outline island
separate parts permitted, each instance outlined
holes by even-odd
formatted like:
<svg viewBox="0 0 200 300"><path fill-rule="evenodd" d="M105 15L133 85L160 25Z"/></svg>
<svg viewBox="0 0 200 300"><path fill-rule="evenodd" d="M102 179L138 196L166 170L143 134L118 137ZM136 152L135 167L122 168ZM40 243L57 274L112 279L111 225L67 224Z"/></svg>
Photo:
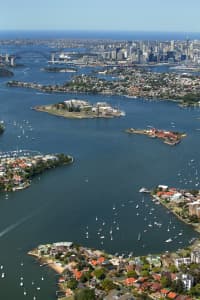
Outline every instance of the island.
<svg viewBox="0 0 200 300"><path fill-rule="evenodd" d="M67 118L76 118L80 119L91 118L110 118L124 116L125 114L124 112L119 110L118 108L114 108L109 105L108 103L104 102L98 102L94 104L92 104L87 101L75 99L70 99L72 100L67 100L59 103L34 107L33 109L37 111L45 112L50 114Z"/></svg>
<svg viewBox="0 0 200 300"><path fill-rule="evenodd" d="M153 199L156 203L160 203L172 212L181 220L187 224L192 226L198 232L200 232L200 190L193 189L189 190L173 188L171 188L166 185L159 185L151 191L149 191ZM145 192L146 189L141 189L141 192Z"/></svg>
<svg viewBox="0 0 200 300"><path fill-rule="evenodd" d="M152 138L157 138L162 139L165 144L172 145L176 145L181 142L181 139L187 135L184 133L175 132L171 131L162 130L154 128L148 129L139 129L130 128L125 130L125 132L129 134L139 134L146 135Z"/></svg>
<svg viewBox="0 0 200 300"><path fill-rule="evenodd" d="M40 154L31 156L27 154L22 156L20 151L18 156L9 154L7 155L1 154L0 159L0 191L5 191L7 192L21 190L26 188L30 186L32 178L37 175L44 172L46 170L54 168L60 166L69 164L73 162L73 157L63 154L52 154L42 155Z"/></svg>
<svg viewBox="0 0 200 300"><path fill-rule="evenodd" d="M59 291L57 291L57 298L63 300L79 300L83 299L88 300L102 299L106 300L113 299L125 299L129 300L134 299L167 299L186 300L199 299L200 295L200 286L199 282L200 278L200 240L195 240L192 245L184 249L180 249L173 253L166 252L158 255L151 255L135 257L131 254L126 257L123 255L114 255L108 254L104 251L87 248L70 242L59 242L51 244L40 245L27 254L34 256L38 260L41 267L47 266L58 272L58 281Z"/></svg>
<svg viewBox="0 0 200 300"><path fill-rule="evenodd" d="M43 71L57 73L66 73L70 72L68 73L73 73L77 72L77 68L71 67L65 68L67 67L46 67L42 69Z"/></svg>

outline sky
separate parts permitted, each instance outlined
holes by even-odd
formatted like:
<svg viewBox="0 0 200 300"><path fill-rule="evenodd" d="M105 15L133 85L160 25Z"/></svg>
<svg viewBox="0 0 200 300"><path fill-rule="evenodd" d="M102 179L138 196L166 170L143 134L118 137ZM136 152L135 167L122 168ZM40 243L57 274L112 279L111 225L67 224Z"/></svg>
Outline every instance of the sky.
<svg viewBox="0 0 200 300"><path fill-rule="evenodd" d="M134 0L56 0L11 0L7 1L2 1L0 8L0 30L92 30L121 31L146 31L191 32L200 32L200 0Z"/></svg>

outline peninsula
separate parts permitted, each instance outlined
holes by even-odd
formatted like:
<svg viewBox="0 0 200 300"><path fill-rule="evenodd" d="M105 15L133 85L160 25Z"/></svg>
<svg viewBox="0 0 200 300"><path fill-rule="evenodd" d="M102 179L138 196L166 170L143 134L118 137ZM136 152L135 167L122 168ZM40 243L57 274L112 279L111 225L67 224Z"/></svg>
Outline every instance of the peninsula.
<svg viewBox="0 0 200 300"><path fill-rule="evenodd" d="M112 108L110 105L105 102L98 102L95 104L91 104L87 101L80 100L76 99L71 99L60 103L42 106L38 106L34 107L35 110L67 118L76 118L80 119L89 118L110 118L123 116L126 114L123 112L116 108Z"/></svg>
<svg viewBox="0 0 200 300"><path fill-rule="evenodd" d="M200 232L200 190L190 190L171 188L165 185L158 185L155 189L150 192L152 196L154 201L157 201L163 205L172 212L181 220L187 224L191 225L198 232Z"/></svg>
<svg viewBox="0 0 200 300"><path fill-rule="evenodd" d="M136 257L129 255L128 257L108 254L103 251L96 250L76 245L71 242L60 242L51 244L41 245L28 253L38 259L41 266L48 266L53 269L59 274L58 283L60 289L57 293L58 299L67 300L86 299L88 300L103 299L107 300L112 299L142 299L156 299L154 300L167 299L186 300L199 299L200 293L199 277L200 273L200 268L199 264L200 258L200 242L196 241L186 249L181 249L172 254L168 252L158 255L151 255Z"/></svg>
<svg viewBox="0 0 200 300"><path fill-rule="evenodd" d="M146 135L152 138L157 138L162 139L165 144L172 145L177 145L179 142L180 144L181 139L187 135L184 133L175 132L171 131L162 130L154 128L148 129L139 129L130 128L125 130L125 132L129 134L139 134Z"/></svg>
<svg viewBox="0 0 200 300"><path fill-rule="evenodd" d="M21 190L30 186L32 178L37 175L44 172L46 170L60 166L69 164L73 162L73 158L71 156L63 154L55 154L26 156L18 156L12 155L7 156L2 154L0 158L0 191L14 191Z"/></svg>
<svg viewBox="0 0 200 300"><path fill-rule="evenodd" d="M39 90L44 92L83 93L110 95L120 95L127 96L130 98L140 98L151 99L170 100L175 101L182 105L191 104L193 103L199 105L199 93L200 77L195 75L170 73L158 73L145 70L141 68L127 67L125 68L122 67L118 68L109 68L102 71L105 77L103 78L95 77L87 75L78 75L73 77L72 80L61 85L44 85L37 83L14 81L10 81L6 84L11 87L31 88ZM109 80L110 76L114 76L115 80Z"/></svg>

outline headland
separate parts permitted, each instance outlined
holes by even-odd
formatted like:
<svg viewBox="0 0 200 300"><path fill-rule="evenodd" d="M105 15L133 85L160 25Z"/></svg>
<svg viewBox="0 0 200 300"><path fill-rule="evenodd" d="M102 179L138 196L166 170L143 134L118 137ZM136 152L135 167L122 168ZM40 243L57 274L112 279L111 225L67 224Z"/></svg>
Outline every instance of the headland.
<svg viewBox="0 0 200 300"><path fill-rule="evenodd" d="M0 157L0 191L8 191L6 192L21 190L26 188L30 186L32 178L39 174L40 174L49 169L64 165L67 165L73 162L73 158L71 156L63 154L55 154L41 155L43 154L34 155L22 156L20 151L19 156L13 155L6 155L2 154Z"/></svg>
<svg viewBox="0 0 200 300"><path fill-rule="evenodd" d="M63 242L41 245L27 254L34 256L39 260L40 266L47 266L51 268L59 274L58 283L60 289L57 293L58 299L79 299L80 295L86 297L81 299L89 299L93 300L98 299L153 299L157 300L162 299L190 300L195 299L199 299L200 292L198 282L198 278L200 254L200 241L196 240L192 245L185 249L180 249L173 253L166 252L158 255L151 255L135 257L130 254L128 257L108 254L104 251L96 250L73 244L72 242ZM193 270L198 270L197 274Z"/></svg>

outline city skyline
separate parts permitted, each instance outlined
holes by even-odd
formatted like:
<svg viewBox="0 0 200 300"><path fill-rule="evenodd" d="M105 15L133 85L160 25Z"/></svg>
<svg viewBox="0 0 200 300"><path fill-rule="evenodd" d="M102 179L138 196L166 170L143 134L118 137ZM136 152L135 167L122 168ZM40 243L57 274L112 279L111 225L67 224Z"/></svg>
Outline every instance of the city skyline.
<svg viewBox="0 0 200 300"><path fill-rule="evenodd" d="M150 31L183 32L200 32L200 24L197 23L200 4L199 0L192 0L189 2L185 0L178 0L175 2L170 0L165 4L158 0L149 1L145 0L140 4L139 1L129 0L125 2L117 3L113 0L108 1L104 0L100 2L90 0L82 1L78 0L69 2L62 0L57 5L55 2L46 0L42 1L36 0L33 2L28 2L24 0L15 1L11 0L9 4L5 2L1 4L1 9L0 30L81 30L126 31Z"/></svg>

